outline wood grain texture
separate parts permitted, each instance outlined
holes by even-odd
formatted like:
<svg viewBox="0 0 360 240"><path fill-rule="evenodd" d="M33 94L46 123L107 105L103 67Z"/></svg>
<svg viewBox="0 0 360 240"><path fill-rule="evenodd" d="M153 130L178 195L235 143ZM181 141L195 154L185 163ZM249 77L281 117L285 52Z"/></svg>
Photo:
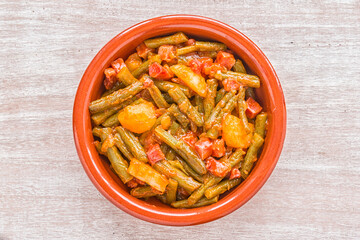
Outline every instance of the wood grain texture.
<svg viewBox="0 0 360 240"><path fill-rule="evenodd" d="M358 0L295 1L237 1L191 0L171 1L106 1L2 1L0 3L0 127L0 239L189 239L198 239L360 239L360 7ZM271 177L257 195L241 208L220 220L197 226L179 228L156 225L139 220L119 210L104 198L91 183L83 170L76 153L72 133L72 108L77 86L89 62L107 41L126 28L140 21L157 16L178 13L196 14L218 19L238 29L253 40L264 52L272 63L281 81L287 103L288 119L286 142L279 162Z"/></svg>

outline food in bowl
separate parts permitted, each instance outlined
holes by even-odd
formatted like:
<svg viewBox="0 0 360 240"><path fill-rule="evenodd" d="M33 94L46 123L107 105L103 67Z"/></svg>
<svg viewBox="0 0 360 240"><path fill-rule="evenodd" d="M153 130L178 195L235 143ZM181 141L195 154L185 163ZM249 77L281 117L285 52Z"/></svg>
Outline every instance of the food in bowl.
<svg viewBox="0 0 360 240"><path fill-rule="evenodd" d="M260 78L254 75L248 74L241 60L236 58L225 44L217 42L207 42L189 39L182 31L169 36L147 39L137 47L135 52L125 60L118 58L104 72L104 86L106 90L100 98L90 103L89 108L93 125L94 145L99 153L108 158L112 169L129 188L132 196L145 199L155 197L164 203L176 208L193 208L209 205L217 202L220 195L240 184L242 180L247 178L261 151L266 133L267 115L257 101L253 88L259 88L261 83Z"/></svg>

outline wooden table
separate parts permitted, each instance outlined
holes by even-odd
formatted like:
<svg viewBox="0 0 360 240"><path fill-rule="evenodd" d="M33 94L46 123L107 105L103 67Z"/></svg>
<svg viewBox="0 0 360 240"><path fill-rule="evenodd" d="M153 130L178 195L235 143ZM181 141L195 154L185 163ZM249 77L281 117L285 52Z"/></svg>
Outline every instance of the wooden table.
<svg viewBox="0 0 360 240"><path fill-rule="evenodd" d="M166 1L162 4L158 1L48 1L4 1L0 2L0 68L1 72L0 105L0 239L233 239L360 239L360 14L360 1L355 1L261 1L257 2L247 1ZM241 208L220 220L196 226L179 228L156 225L139 220L121 211L104 198L91 183L83 170L74 147L72 131L72 106L77 87L85 68L103 45L118 33L137 22L157 16L178 13L196 14L215 18L237 28L254 41L264 52L272 63L280 79L285 94L288 114L286 142L279 162L271 177L257 195Z"/></svg>

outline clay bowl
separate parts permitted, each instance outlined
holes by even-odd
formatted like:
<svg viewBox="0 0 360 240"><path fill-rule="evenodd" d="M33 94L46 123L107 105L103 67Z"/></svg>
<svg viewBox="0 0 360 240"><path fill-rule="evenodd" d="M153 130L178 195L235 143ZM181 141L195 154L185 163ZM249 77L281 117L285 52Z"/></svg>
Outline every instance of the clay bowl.
<svg viewBox="0 0 360 240"><path fill-rule="evenodd" d="M84 74L79 85L75 99L73 111L73 130L76 148L81 162L88 176L99 191L110 201L119 208L128 213L143 220L164 225L193 225L211 221L229 214L243 205L256 194L270 176L277 162L281 152L285 136L286 126L286 109L282 89L275 71L266 57L262 52L252 41L239 31L219 21L201 16L178 15L153 18L137 24L125 30L112 39L102 48L89 65ZM127 58L143 40L154 37L173 33L181 31L193 38L223 42L242 59L249 71L259 76L261 80L261 88L256 90L257 97L265 111L269 112L268 129L262 153L249 177L237 187L224 196L215 204L204 207L192 209L174 209L154 199L147 201L134 198L129 194L129 190L109 168L108 162L98 154L93 144L92 127L88 107L90 102L98 98L104 90L102 82L104 69L109 66L112 61L119 57Z"/></svg>

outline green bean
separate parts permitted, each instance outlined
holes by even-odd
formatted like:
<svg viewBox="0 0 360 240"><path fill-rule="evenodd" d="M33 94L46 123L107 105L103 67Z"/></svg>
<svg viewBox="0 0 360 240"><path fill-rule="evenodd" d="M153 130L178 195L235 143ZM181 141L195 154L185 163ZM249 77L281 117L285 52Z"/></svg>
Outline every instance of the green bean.
<svg viewBox="0 0 360 240"><path fill-rule="evenodd" d="M155 190L150 186L141 186L143 187L139 187L131 189L130 194L136 198L147 198L155 196L159 194L159 192Z"/></svg>
<svg viewBox="0 0 360 240"><path fill-rule="evenodd" d="M169 149L171 148L167 147L169 146L164 143L161 143L160 145L160 149L163 153L165 156L167 154L168 150Z"/></svg>
<svg viewBox="0 0 360 240"><path fill-rule="evenodd" d="M195 52L199 49L194 45L190 46L186 46L181 48L178 48L176 51L176 55L178 56L186 54L193 52Z"/></svg>
<svg viewBox="0 0 360 240"><path fill-rule="evenodd" d="M243 125L246 132L246 133L250 133L251 131L247 117L245 112L246 108L245 97L245 90L242 86L239 90L238 98L238 102L237 107L238 105L238 111L239 117Z"/></svg>
<svg viewBox="0 0 360 240"><path fill-rule="evenodd" d="M243 163L241 166L240 170L242 178L246 179L250 172L252 168L254 163L257 159L258 152L264 142L264 140L259 134L255 133L251 144L247 152Z"/></svg>
<svg viewBox="0 0 360 240"><path fill-rule="evenodd" d="M201 51L203 52L198 52L198 55L201 57L215 58L217 57L217 53L219 52L215 51Z"/></svg>
<svg viewBox="0 0 360 240"><path fill-rule="evenodd" d="M164 92L168 92L171 89L175 87L176 87L180 88L183 93L189 98L193 95L190 89L186 86L179 84L167 81L161 81L155 80L153 81L155 85L155 86L159 88L160 90Z"/></svg>
<svg viewBox="0 0 360 240"><path fill-rule="evenodd" d="M107 155L112 167L113 167L114 170L123 182L124 183L126 183L132 179L134 178L127 172L128 164L128 162L124 159L121 157L120 153L116 147L114 145L113 147L109 147L107 150Z"/></svg>
<svg viewBox="0 0 360 240"><path fill-rule="evenodd" d="M156 105L160 108L168 108L169 106L169 105L164 98L161 93L159 89L153 84L151 86L147 88L150 94ZM141 77L140 81L143 82L147 79L145 78L151 79L149 75L145 74Z"/></svg>
<svg viewBox="0 0 360 240"><path fill-rule="evenodd" d="M225 44L216 42L208 42L196 41L195 43L195 47L196 45L198 51L222 51L227 49L227 46Z"/></svg>
<svg viewBox="0 0 360 240"><path fill-rule="evenodd" d="M263 112L264 113L261 113L256 116L255 125L255 133L259 134L262 138L265 138L266 125L267 119L267 113Z"/></svg>
<svg viewBox="0 0 360 240"><path fill-rule="evenodd" d="M235 91L232 91L225 94L225 95L219 102L212 111L205 123L205 129L208 130L211 128L215 121L219 113L221 112L222 108L224 108L229 100L233 98L235 94Z"/></svg>
<svg viewBox="0 0 360 240"><path fill-rule="evenodd" d="M203 198L201 199L196 203L192 205L188 203L188 202L185 198L185 200L176 201L171 204L172 207L177 208L194 208L201 207L213 204L217 202L218 202L218 196L215 197L211 199Z"/></svg>
<svg viewBox="0 0 360 240"><path fill-rule="evenodd" d="M99 125L104 122L107 118L111 116L120 110L128 105L129 105L139 97L135 96L125 101L118 105L111 108L105 110L105 111L94 114L91 117L92 120L95 125Z"/></svg>
<svg viewBox="0 0 360 240"><path fill-rule="evenodd" d="M233 67L234 72L238 72L246 74L247 73L245 68L241 60L239 59L237 59Z"/></svg>
<svg viewBox="0 0 360 240"><path fill-rule="evenodd" d="M99 137L100 139L102 132L102 128L100 127L94 127L92 131L92 133L95 137Z"/></svg>
<svg viewBox="0 0 360 240"><path fill-rule="evenodd" d="M256 98L255 91L254 93L254 88L248 87L246 90L245 95L246 99L250 97L254 99Z"/></svg>
<svg viewBox="0 0 360 240"><path fill-rule="evenodd" d="M180 127L180 125L175 121L173 121L169 129L169 131L171 135L175 135Z"/></svg>
<svg viewBox="0 0 360 240"><path fill-rule="evenodd" d="M156 38L148 39L144 41L145 45L149 48L157 48L161 46L166 44L175 45L183 43L187 41L188 41L188 37L183 33L181 32L179 32L169 36Z"/></svg>
<svg viewBox="0 0 360 240"><path fill-rule="evenodd" d="M194 204L198 201L203 197L206 190L211 187L217 184L223 179L222 177L218 177L210 174L207 174L204 180L204 183L189 196L188 200L190 205ZM238 164L243 160L243 155L246 153L240 148L238 148L227 160L225 157L227 163L229 164L231 168L235 167Z"/></svg>
<svg viewBox="0 0 360 240"><path fill-rule="evenodd" d="M162 93L162 95L166 102L170 104L175 103L168 93Z"/></svg>
<svg viewBox="0 0 360 240"><path fill-rule="evenodd" d="M170 160L174 160L176 155L175 151L171 148L170 148L167 153L166 155L166 159L170 161Z"/></svg>
<svg viewBox="0 0 360 240"><path fill-rule="evenodd" d="M244 86L259 88L260 86L260 80L258 76L246 74L244 73L228 71L225 73L218 71L215 75L214 77L219 80L224 80L230 77L235 79L236 80L241 84Z"/></svg>
<svg viewBox="0 0 360 240"><path fill-rule="evenodd" d="M102 145L99 141L95 141L94 144L95 147L99 154L106 156L107 156L107 153L102 151L101 150L101 145Z"/></svg>
<svg viewBox="0 0 360 240"><path fill-rule="evenodd" d="M216 79L208 79L207 82L208 91L206 96L203 102L204 110L204 114L205 120L207 120L211 113L215 105L215 98L216 96L218 83Z"/></svg>
<svg viewBox="0 0 360 240"><path fill-rule="evenodd" d="M196 172L202 175L206 173L207 171L204 163L195 151L195 150L191 148L191 147L181 140L177 140L170 134L163 129L159 127L155 128L155 134L164 142L177 152L193 169Z"/></svg>
<svg viewBox="0 0 360 240"><path fill-rule="evenodd" d="M224 97L227 92L224 88L222 88L218 91L217 91L215 100L215 104L218 104L223 97Z"/></svg>
<svg viewBox="0 0 360 240"><path fill-rule="evenodd" d="M119 80L125 85L128 86L132 84L138 80L134 77L126 66L124 66L124 68L123 66L117 75L116 75Z"/></svg>
<svg viewBox="0 0 360 240"><path fill-rule="evenodd" d="M149 71L149 67L152 63L156 62L160 64L161 64L161 59L159 55L155 55L150 57L149 58L148 60L143 62L140 66L131 73L135 78L138 78L143 74Z"/></svg>
<svg viewBox="0 0 360 240"><path fill-rule="evenodd" d="M200 183L196 182L195 180L188 176L178 169L174 167L169 163L165 160L163 160L155 163L153 166L154 169L169 178L172 178L177 181L180 187L184 188L187 192L191 193L192 192L200 186Z"/></svg>
<svg viewBox="0 0 360 240"><path fill-rule="evenodd" d="M105 97L105 96L109 95L115 91L116 91L122 88L127 87L121 82L117 81L112 88L105 91L101 96L101 97Z"/></svg>
<svg viewBox="0 0 360 240"><path fill-rule="evenodd" d="M168 162L169 163L174 167L180 170L187 175L188 175L182 164L177 160L168 160L167 158Z"/></svg>
<svg viewBox="0 0 360 240"><path fill-rule="evenodd" d="M132 133L121 126L119 126L115 128L118 133L120 134L121 138L125 144L128 150L132 153L135 158L143 162L148 162L148 159L143 147L140 143L138 139Z"/></svg>
<svg viewBox="0 0 360 240"><path fill-rule="evenodd" d="M204 114L204 100L201 96L197 95L195 95L195 106L196 106L199 113Z"/></svg>
<svg viewBox="0 0 360 240"><path fill-rule="evenodd" d="M240 177L239 179L225 180L221 182L216 185L211 187L206 190L204 195L205 195L207 199L211 199L223 193L240 184L241 180Z"/></svg>
<svg viewBox="0 0 360 240"><path fill-rule="evenodd" d="M170 113L171 113L184 128L187 127L190 122L186 115L180 111L179 107L175 104L173 104L166 110Z"/></svg>
<svg viewBox="0 0 360 240"><path fill-rule="evenodd" d="M199 182L203 183L204 180L202 175L199 174L194 171L184 160L177 156L174 158L180 163L187 174Z"/></svg>
<svg viewBox="0 0 360 240"><path fill-rule="evenodd" d="M171 204L171 203L176 201L176 197L178 185L178 182L175 180L170 178L169 180L169 184L167 186L165 194L166 198L166 200L167 204Z"/></svg>
<svg viewBox="0 0 360 240"><path fill-rule="evenodd" d="M132 97L143 89L143 84L138 81L123 89L118 90L107 96L94 101L90 103L89 109L91 113L97 113L105 110L106 109L116 106L123 102Z"/></svg>
<svg viewBox="0 0 360 240"><path fill-rule="evenodd" d="M168 91L169 94L178 105L180 111L187 115L187 117L191 120L199 127L201 127L204 123L203 117L190 102L188 98L185 95L180 89L176 87Z"/></svg>
<svg viewBox="0 0 360 240"><path fill-rule="evenodd" d="M116 133L114 136L115 144L120 151L123 155L124 156L129 160L130 160L134 157L127 148L119 133Z"/></svg>
<svg viewBox="0 0 360 240"><path fill-rule="evenodd" d="M161 195L156 195L156 198L162 202L162 203L167 204L166 198L165 194Z"/></svg>

